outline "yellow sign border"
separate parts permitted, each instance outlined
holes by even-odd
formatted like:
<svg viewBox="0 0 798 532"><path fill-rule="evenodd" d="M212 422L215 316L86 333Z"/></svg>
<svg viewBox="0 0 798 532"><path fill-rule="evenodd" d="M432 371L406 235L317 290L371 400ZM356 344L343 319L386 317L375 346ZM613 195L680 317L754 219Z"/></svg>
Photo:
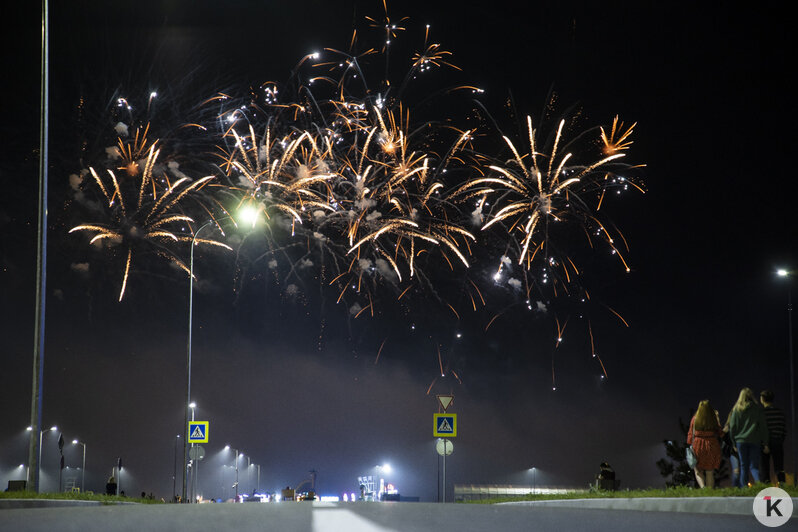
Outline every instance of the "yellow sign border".
<svg viewBox="0 0 798 532"><path fill-rule="evenodd" d="M437 413L433 415L433 436L438 437L457 437L457 414L451 413ZM452 432L450 433L438 433L438 419L442 417L451 417L453 421Z"/></svg>
<svg viewBox="0 0 798 532"><path fill-rule="evenodd" d="M187 436L187 443L209 443L209 421L189 421L189 428ZM204 425L204 439L191 439L191 425Z"/></svg>

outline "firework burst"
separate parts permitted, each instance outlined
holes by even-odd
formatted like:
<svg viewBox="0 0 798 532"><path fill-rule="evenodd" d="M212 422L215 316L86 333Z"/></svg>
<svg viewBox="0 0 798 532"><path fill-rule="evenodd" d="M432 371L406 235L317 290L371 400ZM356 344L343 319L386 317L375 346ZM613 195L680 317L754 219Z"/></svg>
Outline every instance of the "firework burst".
<svg viewBox="0 0 798 532"><path fill-rule="evenodd" d="M367 130L362 146L357 146L354 151L357 155L354 161L350 159L345 167L349 176L338 183L336 202L346 214L341 217L345 225L341 229L345 235L348 246L346 254L353 257L350 268L356 264L372 263L389 265L397 280L412 279L416 274L416 257L438 250L449 265L455 260L468 267L466 240L476 240L471 233L451 221L441 194L446 185L436 177L444 174L448 163L469 139L470 131L462 132L444 157L412 147L412 136L408 131L409 113L403 113L400 107L401 118L397 121L393 112L373 109L375 124ZM357 275L360 281L362 271Z"/></svg>
<svg viewBox="0 0 798 532"><path fill-rule="evenodd" d="M119 300L123 298L134 259L151 252L188 272L177 251L194 237L193 220L230 216L224 205L255 207L265 221L239 249L239 274L251 256L258 269L265 264L284 296L305 296L304 283L318 287L320 299L345 303L348 317L376 316L375 307L386 293L408 317L411 294L430 296L462 325L460 306L470 308L477 323L479 306L495 312L485 328L518 309L545 315L556 325L555 351L583 303L592 299L583 284L586 263L584 249L609 253L628 271L626 239L601 211L610 196L632 187L641 190L626 159L634 129L615 117L610 125L579 131L574 116L560 120L551 131L528 118L519 138L491 134L473 99L466 114L460 113L461 95L482 93L476 86L461 85L441 90L414 82L433 69L461 70L452 61L452 53L430 40L427 26L422 44L396 76L388 61L399 64L392 41L405 30L406 19L393 19L386 16L366 19L380 34L381 45L359 49L355 30L347 53L330 48L303 56L284 85L267 81L240 99L221 92L206 100L195 123L187 124L197 143L181 145L192 153L170 154L213 167L216 174L194 179L159 159L162 147L149 139L149 125L113 148L114 159L103 169L88 168L85 185L103 202L96 219L73 226L70 232L89 234L91 244L105 243L124 262ZM499 290L480 290L477 279L488 270L494 287L503 285L512 303L497 311L506 301ZM430 386L450 374L460 381L436 343L439 374ZM384 60L384 71L375 81L367 63ZM596 356L592 325L588 319L592 355ZM228 247L212 239L195 239L200 243ZM464 127L475 115L480 126Z"/></svg>
<svg viewBox="0 0 798 532"><path fill-rule="evenodd" d="M631 270L623 255L628 249L622 233L600 215L605 196L632 188L643 191L634 181L634 166L624 163L625 151L631 143L630 138L634 125L626 129L616 116L609 130L599 127L572 134L573 121L563 119L558 122L554 131L546 135L534 127L531 117L527 117L523 151L508 136L501 136L508 154L506 159L485 156L482 166L483 175L463 184L453 192L453 197L467 204L476 205L472 215L484 233L505 244L505 248L491 274L494 284L506 284L518 299L493 315L485 330L499 318L515 316L516 310L552 316L556 328L552 354L552 385L556 390L555 354L573 317L586 318L592 354L600 366L602 377L606 377L606 370L596 350L591 322L586 315L592 296L582 282L585 267L580 264L581 248L606 252L618 260L627 273ZM587 246L574 246L575 237L583 239ZM606 307L626 325L619 313Z"/></svg>
<svg viewBox="0 0 798 532"><path fill-rule="evenodd" d="M70 229L69 233L84 232L91 234L89 244L106 243L110 249L120 249L124 262L119 299L124 297L132 263L135 257L144 252L153 252L188 273L189 269L177 254L174 245L183 242L190 242L193 237L190 228L194 220L183 211L183 205L192 195L197 194L213 180L214 176L207 176L194 180L184 176L172 181L166 171L158 165L159 150L155 141L147 147L146 128L141 136L138 132L129 144L119 138L119 150L121 154L121 175L111 169L97 171L93 166L88 169L93 183L101 193L104 207L104 220L79 224ZM197 239L195 242L229 248L226 244L212 239Z"/></svg>
<svg viewBox="0 0 798 532"><path fill-rule="evenodd" d="M301 269L296 263L317 267L307 273L337 288L338 303L356 293L357 317L372 307L379 286L389 287L400 300L412 283L430 281L421 268L437 255L448 268L466 267L475 235L459 225L455 206L447 199L452 179L471 171L464 157L474 131L439 126L427 121L412 123L410 108L388 90L370 91L360 64L362 58L376 53L372 48L356 56L326 48L325 54L309 54L301 59L286 90L271 82L263 84L249 103L234 102L225 94L208 100L225 106L217 115L221 141L219 166L229 187L239 195L239 202L257 206L271 223L265 224L270 248L261 256L273 258L275 253L304 246L304 251L282 255L289 260L291 276ZM453 66L447 61L450 54L425 39L424 51L413 56L406 81L417 73L438 66ZM274 227L291 224L286 240L273 232ZM318 69L328 69L328 73L319 77ZM386 80L380 87L391 87Z"/></svg>
<svg viewBox="0 0 798 532"><path fill-rule="evenodd" d="M641 190L624 172L632 168L619 162L626 154L621 152L630 144L631 128L618 135L617 117L609 136L601 129L602 150L595 150L596 139L586 142L587 152L576 151L578 141L584 141L590 131L578 135L572 142L564 139L565 119L560 121L548 148L539 140L539 133L533 126L531 117L527 117L528 151L522 156L510 138L502 136L512 156L505 162L487 162L486 175L467 182L454 191L453 195L464 200L473 200L481 213L489 205L481 230L485 231L494 226L503 228L513 244L517 264L529 270L540 263L541 282L547 283L552 273L566 285L579 277L580 269L565 247L558 246L555 237L569 227L583 234L592 249L598 240L606 244L619 259L626 271L630 269L615 238L624 241L622 234L611 232L612 227L601 221L598 215L605 193L614 190L619 192L631 186ZM598 151L599 158L590 157L593 151ZM502 271L505 262L501 261L497 273Z"/></svg>

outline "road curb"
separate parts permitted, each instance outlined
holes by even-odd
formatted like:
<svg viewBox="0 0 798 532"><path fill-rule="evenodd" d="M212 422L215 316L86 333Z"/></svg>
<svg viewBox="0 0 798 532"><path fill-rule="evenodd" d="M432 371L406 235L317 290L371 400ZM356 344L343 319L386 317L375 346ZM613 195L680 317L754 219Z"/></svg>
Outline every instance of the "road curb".
<svg viewBox="0 0 798 532"><path fill-rule="evenodd" d="M0 499L0 510L7 509L53 508L74 507L102 506L113 505L126 505L139 504L132 502L110 502L83 500L57 499Z"/></svg>
<svg viewBox="0 0 798 532"><path fill-rule="evenodd" d="M526 505L548 507L601 509L697 513L736 515L753 515L753 497L689 497L687 498L619 498L597 499L577 499L534 501L523 501L498 503L504 505ZM793 506L798 508L798 498L792 498Z"/></svg>

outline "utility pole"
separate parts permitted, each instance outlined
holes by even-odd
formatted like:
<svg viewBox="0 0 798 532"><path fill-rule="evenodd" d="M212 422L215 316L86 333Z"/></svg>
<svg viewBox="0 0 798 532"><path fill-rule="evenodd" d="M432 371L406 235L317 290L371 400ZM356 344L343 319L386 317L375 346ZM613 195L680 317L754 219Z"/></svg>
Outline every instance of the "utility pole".
<svg viewBox="0 0 798 532"><path fill-rule="evenodd" d="M48 0L42 0L42 8L40 116L39 175L38 216L38 247L36 277L36 310L34 331L35 339L33 358L33 364L30 435L28 458L28 488L35 492L39 492L40 454L40 442L42 411L42 399L45 317L46 282L47 212L48 152L49 74L49 9Z"/></svg>

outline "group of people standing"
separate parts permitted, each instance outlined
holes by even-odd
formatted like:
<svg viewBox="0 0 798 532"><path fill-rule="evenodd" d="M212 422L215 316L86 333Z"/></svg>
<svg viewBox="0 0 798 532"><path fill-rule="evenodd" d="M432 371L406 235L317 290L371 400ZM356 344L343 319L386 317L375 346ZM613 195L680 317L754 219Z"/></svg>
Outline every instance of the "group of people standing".
<svg viewBox="0 0 798 532"><path fill-rule="evenodd" d="M719 468L724 455L730 460L733 474L733 487L747 486L749 472L752 481L769 483L771 460L779 483L785 482L783 445L786 434L786 424L783 412L773 405L774 395L770 390L761 391L759 403L750 388L743 388L724 425L721 425L718 412L712 408L708 400L701 401L695 414L691 420L686 442L692 447L698 461L694 468L698 487L714 488L714 471Z"/></svg>

